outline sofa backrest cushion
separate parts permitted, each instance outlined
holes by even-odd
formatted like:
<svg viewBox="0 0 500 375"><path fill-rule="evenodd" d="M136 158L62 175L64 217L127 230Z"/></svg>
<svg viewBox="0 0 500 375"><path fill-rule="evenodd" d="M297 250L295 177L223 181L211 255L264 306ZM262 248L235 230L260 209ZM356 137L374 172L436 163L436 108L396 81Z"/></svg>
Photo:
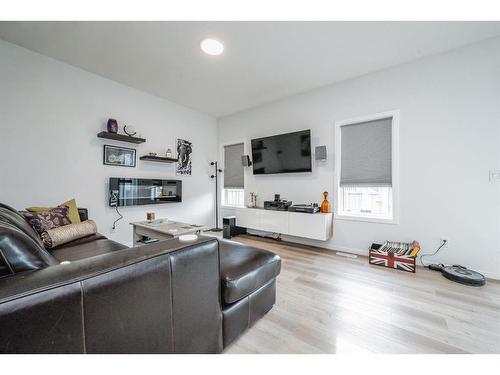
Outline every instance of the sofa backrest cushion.
<svg viewBox="0 0 500 375"><path fill-rule="evenodd" d="M22 272L44 268L51 265L59 264L60 263L41 246L14 225L6 222L0 222L0 277L6 276Z"/></svg>
<svg viewBox="0 0 500 375"><path fill-rule="evenodd" d="M0 208L3 208L13 212L18 212L18 211L10 206L6 205L7 204L0 203Z"/></svg>
<svg viewBox="0 0 500 375"><path fill-rule="evenodd" d="M8 223L14 226L19 230L29 237L41 247L43 247L43 244L39 236L25 219L23 215L17 211L4 207L0 207L0 226L4 223Z"/></svg>
<svg viewBox="0 0 500 375"><path fill-rule="evenodd" d="M20 212L10 206L0 203L0 277L30 270L40 269L55 264L59 264L59 261L46 250L39 236ZM84 208L78 210L81 221L87 220L88 216L88 210Z"/></svg>

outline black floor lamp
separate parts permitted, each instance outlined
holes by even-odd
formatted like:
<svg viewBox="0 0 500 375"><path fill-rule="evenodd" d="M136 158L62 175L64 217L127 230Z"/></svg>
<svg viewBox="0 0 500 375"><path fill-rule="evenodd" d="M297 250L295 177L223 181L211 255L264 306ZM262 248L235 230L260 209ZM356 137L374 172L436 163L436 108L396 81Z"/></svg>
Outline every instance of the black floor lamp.
<svg viewBox="0 0 500 375"><path fill-rule="evenodd" d="M215 220L216 225L215 228L210 229L209 231L215 232L219 232L223 230L222 229L218 227L218 174L223 172L222 171L222 170L218 168L218 163L219 162L215 161L210 163L211 166L214 166L215 170L214 175L213 173L210 177L215 180L216 198L215 202L216 202L215 212L216 222Z"/></svg>

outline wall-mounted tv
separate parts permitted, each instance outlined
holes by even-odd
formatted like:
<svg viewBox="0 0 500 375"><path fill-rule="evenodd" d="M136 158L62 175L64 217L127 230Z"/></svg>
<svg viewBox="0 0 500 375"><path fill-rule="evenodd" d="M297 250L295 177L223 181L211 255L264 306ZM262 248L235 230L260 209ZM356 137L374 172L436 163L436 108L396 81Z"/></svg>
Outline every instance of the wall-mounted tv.
<svg viewBox="0 0 500 375"><path fill-rule="evenodd" d="M295 132L255 139L251 140L252 151L253 171L253 175L271 174L290 173L311 172L312 168L311 153L311 139L310 130Z"/></svg>

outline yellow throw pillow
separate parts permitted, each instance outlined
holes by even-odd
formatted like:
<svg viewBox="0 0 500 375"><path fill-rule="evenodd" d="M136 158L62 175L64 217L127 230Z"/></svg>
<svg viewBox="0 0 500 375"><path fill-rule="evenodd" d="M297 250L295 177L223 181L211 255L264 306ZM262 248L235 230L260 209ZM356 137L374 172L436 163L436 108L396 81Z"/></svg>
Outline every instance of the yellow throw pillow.
<svg viewBox="0 0 500 375"><path fill-rule="evenodd" d="M70 199L62 204L68 206L69 210L68 212L68 216L72 224L77 224L81 222L78 212L77 204L75 199ZM25 211L34 212L38 212L45 211L51 209L51 207L30 207L25 209L27 210Z"/></svg>

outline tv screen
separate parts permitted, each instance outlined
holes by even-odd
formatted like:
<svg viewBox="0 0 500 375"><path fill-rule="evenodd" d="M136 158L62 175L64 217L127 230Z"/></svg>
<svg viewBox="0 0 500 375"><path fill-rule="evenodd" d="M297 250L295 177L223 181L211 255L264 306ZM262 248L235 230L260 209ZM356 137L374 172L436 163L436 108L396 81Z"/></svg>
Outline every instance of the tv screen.
<svg viewBox="0 0 500 375"><path fill-rule="evenodd" d="M267 174L311 172L311 141L310 130L305 130L296 132L267 137L255 139L251 140L252 151L253 171L253 175Z"/></svg>

